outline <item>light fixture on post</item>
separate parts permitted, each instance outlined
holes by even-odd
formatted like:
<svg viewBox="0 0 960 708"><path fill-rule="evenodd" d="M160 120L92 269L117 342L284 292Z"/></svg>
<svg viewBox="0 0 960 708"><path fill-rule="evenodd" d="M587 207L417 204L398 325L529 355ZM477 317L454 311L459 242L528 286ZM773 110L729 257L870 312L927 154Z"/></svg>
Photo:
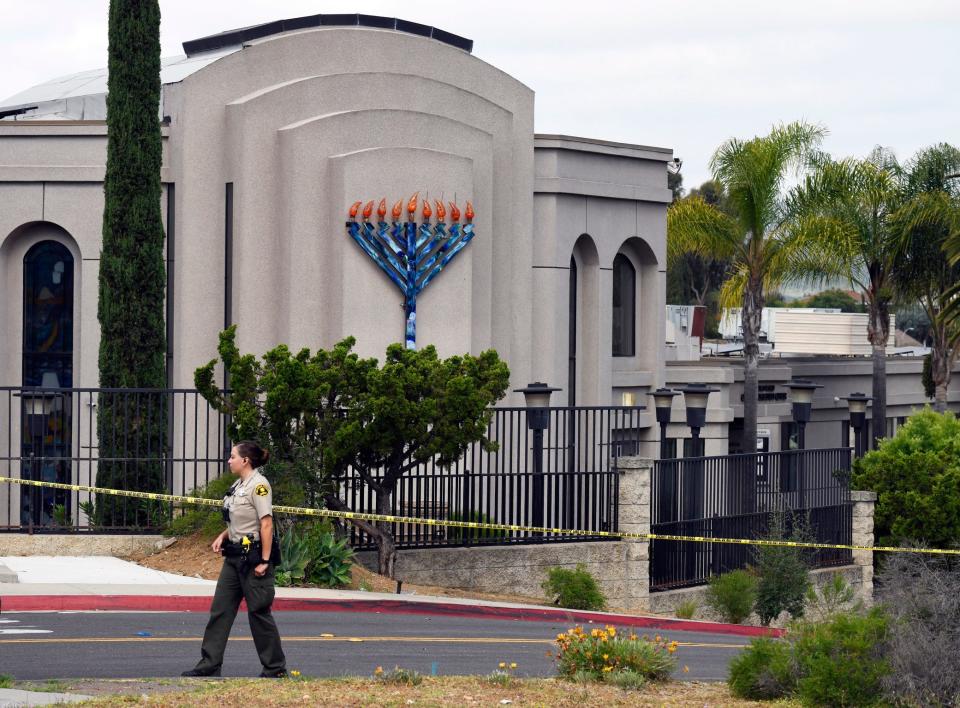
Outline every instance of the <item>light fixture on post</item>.
<svg viewBox="0 0 960 708"><path fill-rule="evenodd" d="M655 406L656 419L660 427L660 459L670 459L676 457L675 441L669 440L667 436L667 429L670 422L673 398L679 393L669 388L658 388L649 394L654 398Z"/></svg>
<svg viewBox="0 0 960 708"><path fill-rule="evenodd" d="M532 516L532 526L543 527L544 511L543 445L543 431L549 426L549 402L552 393L561 390L540 382L529 383L524 389L515 389L514 392L524 393L528 428L533 431L533 444L532 459L533 463ZM533 532L537 535L542 535L542 532Z"/></svg>
<svg viewBox="0 0 960 708"><path fill-rule="evenodd" d="M702 457L704 453L700 430L704 427L705 423L709 393L719 392L719 389L713 388L701 383L694 383L677 389L683 394L686 413L686 423L691 430L691 456Z"/></svg>
<svg viewBox="0 0 960 708"><path fill-rule="evenodd" d="M860 392L855 392L846 397L840 397L840 400L845 400L848 406L850 427L853 427L855 436L854 447L854 458L862 457L865 453L866 441L865 431L867 406L873 398Z"/></svg>
<svg viewBox="0 0 960 708"><path fill-rule="evenodd" d="M790 398L792 405L792 413L794 421L798 428L798 449L805 449L805 427L810 419L812 408L812 402L815 390L823 386L804 379L795 379L786 384L790 391Z"/></svg>

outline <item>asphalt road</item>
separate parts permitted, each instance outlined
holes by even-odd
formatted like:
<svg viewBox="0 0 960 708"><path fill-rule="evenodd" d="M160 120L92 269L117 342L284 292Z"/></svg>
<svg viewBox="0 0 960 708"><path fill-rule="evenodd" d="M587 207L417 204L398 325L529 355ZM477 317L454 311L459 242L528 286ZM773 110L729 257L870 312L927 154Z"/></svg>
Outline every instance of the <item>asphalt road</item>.
<svg viewBox="0 0 960 708"><path fill-rule="evenodd" d="M518 663L518 676L555 676L555 662L546 656L557 634L566 631L570 625L551 622L343 612L276 612L289 668L311 677L371 675L376 667L413 669L428 675L485 675L493 671L501 661ZM104 678L172 677L193 666L199 658L200 643L207 615L184 612L16 612L0 614L0 672L21 680ZM663 631L662 636L679 642L677 679L725 680L729 661L748 640L743 637L690 632ZM254 677L261 671L245 615L240 614L235 623L225 657L223 676Z"/></svg>

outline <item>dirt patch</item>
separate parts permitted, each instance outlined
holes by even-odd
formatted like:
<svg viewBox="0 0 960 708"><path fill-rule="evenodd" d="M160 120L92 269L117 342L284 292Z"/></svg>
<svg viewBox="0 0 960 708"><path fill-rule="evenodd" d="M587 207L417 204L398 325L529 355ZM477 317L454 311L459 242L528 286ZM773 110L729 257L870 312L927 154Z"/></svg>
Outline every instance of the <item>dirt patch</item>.
<svg viewBox="0 0 960 708"><path fill-rule="evenodd" d="M179 539L163 550L150 554L135 554L128 559L146 567L166 572L192 577L213 580L217 580L222 564L222 558L213 552L210 546L212 539L204 537L199 532ZM401 592L411 594L476 599L488 601L527 604L547 604L545 599L508 594L492 594L459 589L402 583ZM372 572L355 563L351 571L351 582L345 589L384 593L395 593L397 589L396 581Z"/></svg>
<svg viewBox="0 0 960 708"><path fill-rule="evenodd" d="M718 683L651 683L639 690L629 691L602 684L577 684L554 679L515 679L505 686L498 686L482 678L462 677L425 678L418 687L368 679L336 679L271 681L243 680L91 680L63 682L57 688L93 696L95 700L83 705L120 706L131 704L194 706L205 708L212 706L275 706L298 705L373 706L439 706L455 708L471 705L553 706L575 708L586 706L761 706L769 704L738 700L731 695L726 685ZM779 706L799 706L793 701L780 701Z"/></svg>

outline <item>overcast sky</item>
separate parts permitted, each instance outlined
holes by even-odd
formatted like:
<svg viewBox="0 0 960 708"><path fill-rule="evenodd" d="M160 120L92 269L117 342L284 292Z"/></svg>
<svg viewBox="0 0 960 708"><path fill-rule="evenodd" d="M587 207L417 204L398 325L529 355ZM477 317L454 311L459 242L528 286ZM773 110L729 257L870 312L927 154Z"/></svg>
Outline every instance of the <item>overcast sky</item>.
<svg viewBox="0 0 960 708"><path fill-rule="evenodd" d="M904 159L923 146L942 141L960 144L960 4L954 0L829 0L738 0L542 2L465 2L355 0L330 4L297 0L161 0L163 56L182 54L181 42L221 31L282 18L321 13L350 12L396 16L441 28L474 39L474 54L519 79L536 91L536 130L667 147L683 160L684 186L696 186L709 176L707 165L714 148L729 136L749 137L767 131L773 123L803 118L826 126L831 131L825 147L835 155L863 155L876 144L892 147ZM0 0L0 100L50 78L106 65L108 0Z"/></svg>

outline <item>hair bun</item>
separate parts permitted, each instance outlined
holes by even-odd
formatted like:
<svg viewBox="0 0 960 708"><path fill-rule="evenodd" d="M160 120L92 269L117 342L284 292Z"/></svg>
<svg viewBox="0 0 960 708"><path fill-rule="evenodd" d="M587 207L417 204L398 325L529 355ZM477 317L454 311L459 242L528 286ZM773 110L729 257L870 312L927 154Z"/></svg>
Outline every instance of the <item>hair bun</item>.
<svg viewBox="0 0 960 708"><path fill-rule="evenodd" d="M264 449L263 451L261 463L259 464L263 465L268 463L270 458L270 453L268 450Z"/></svg>

